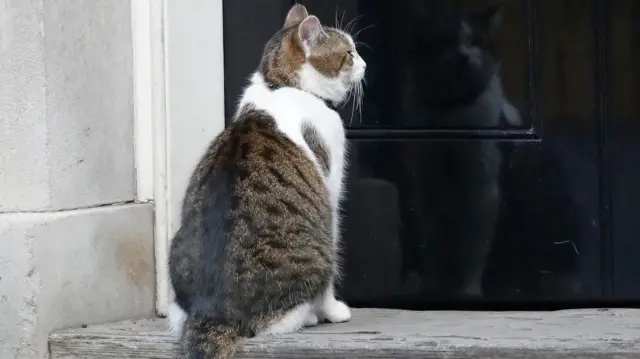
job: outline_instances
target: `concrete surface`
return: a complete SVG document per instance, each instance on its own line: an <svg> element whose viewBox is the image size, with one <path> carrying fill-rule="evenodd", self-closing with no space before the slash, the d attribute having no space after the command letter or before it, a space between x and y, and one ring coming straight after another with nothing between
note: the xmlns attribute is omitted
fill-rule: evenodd
<svg viewBox="0 0 640 359"><path fill-rule="evenodd" d="M454 359L628 359L640 358L640 310L602 310L592 309L549 312L427 312L369 309L355 309L352 322L341 324L325 324L294 334L254 338L243 343L236 359L292 358L328 359L332 358L387 359L391 358ZM176 339L169 334L162 319L130 321L55 332L50 337L51 359L176 358L178 346Z"/></svg>
<svg viewBox="0 0 640 359"><path fill-rule="evenodd" d="M0 63L0 212L45 211L85 207L133 200L135 195L133 140L133 102L131 13L130 0L5 0L0 2Z"/></svg>
<svg viewBox="0 0 640 359"><path fill-rule="evenodd" d="M155 285L153 229L153 206L149 204L132 204L63 212L35 214L0 214L0 319L0 358L45 358L47 353L47 336L54 329L71 327L83 324L153 316L154 312Z"/></svg>
<svg viewBox="0 0 640 359"><path fill-rule="evenodd" d="M133 82L132 75L133 55L130 0L0 0L0 319L0 359L46 358L47 354L47 338L51 330L84 324L153 315L155 296L153 225L153 204L131 205L135 198Z"/></svg>
<svg viewBox="0 0 640 359"><path fill-rule="evenodd" d="M47 140L46 105L45 100L44 35L42 31L43 11L42 0L11 0L0 2L0 78L0 212L45 208L50 204L49 194L48 160L46 156Z"/></svg>

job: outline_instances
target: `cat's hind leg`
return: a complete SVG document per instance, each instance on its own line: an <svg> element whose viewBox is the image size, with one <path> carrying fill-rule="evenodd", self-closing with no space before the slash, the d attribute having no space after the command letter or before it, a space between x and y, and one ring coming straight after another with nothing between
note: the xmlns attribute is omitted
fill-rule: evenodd
<svg viewBox="0 0 640 359"><path fill-rule="evenodd" d="M304 303L287 312L268 327L264 334L269 335L286 334L295 332L301 329L305 326L312 326L318 324L318 319L316 316L312 306L308 303Z"/></svg>
<svg viewBox="0 0 640 359"><path fill-rule="evenodd" d="M347 304L335 298L333 280L324 293L314 304L315 312L320 322L327 321L333 323L340 323L349 321L351 318L351 311Z"/></svg>
<svg viewBox="0 0 640 359"><path fill-rule="evenodd" d="M347 304L335 298L334 285L334 279L339 270L335 262L333 270L333 276L329 282L327 287L321 296L315 300L314 305L315 312L320 322L329 321L327 322L335 323L348 322L351 318L351 311ZM334 251L337 252L336 248L339 246L339 237L340 233L339 228L339 210L337 205L333 208L332 219L332 240Z"/></svg>
<svg viewBox="0 0 640 359"><path fill-rule="evenodd" d="M315 308L312 306L310 306L310 309L304 321L304 326L307 327L311 327L316 326L319 322L319 320L316 314Z"/></svg>
<svg viewBox="0 0 640 359"><path fill-rule="evenodd" d="M169 305L169 312L167 318L168 325L170 333L176 337L181 337L183 332L185 322L187 318L187 313L176 303L174 302Z"/></svg>

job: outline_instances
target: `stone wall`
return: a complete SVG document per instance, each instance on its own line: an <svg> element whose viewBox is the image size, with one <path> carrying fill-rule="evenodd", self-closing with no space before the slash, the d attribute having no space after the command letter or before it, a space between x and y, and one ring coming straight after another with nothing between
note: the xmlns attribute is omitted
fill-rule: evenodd
<svg viewBox="0 0 640 359"><path fill-rule="evenodd" d="M54 329L153 315L155 290L153 239L153 204L135 203L133 80L133 56L130 0L0 0L0 319L0 358L43 358L47 356L47 334Z"/></svg>

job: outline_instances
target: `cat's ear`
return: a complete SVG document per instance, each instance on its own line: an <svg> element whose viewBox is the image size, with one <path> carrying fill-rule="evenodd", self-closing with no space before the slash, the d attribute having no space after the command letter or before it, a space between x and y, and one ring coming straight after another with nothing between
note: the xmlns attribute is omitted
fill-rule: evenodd
<svg viewBox="0 0 640 359"><path fill-rule="evenodd" d="M478 15L479 19L482 21L486 28L490 30L500 25L502 18L502 7L503 3L501 1L497 3L488 7L481 11Z"/></svg>
<svg viewBox="0 0 640 359"><path fill-rule="evenodd" d="M302 43L308 45L313 42L317 39L324 34L323 28L318 18L312 15L307 17L300 23L298 31L298 36Z"/></svg>
<svg viewBox="0 0 640 359"><path fill-rule="evenodd" d="M305 7L301 4L294 4L289 11L286 18L284 23L283 28L287 28L291 27L300 23L307 17L308 17L308 13Z"/></svg>

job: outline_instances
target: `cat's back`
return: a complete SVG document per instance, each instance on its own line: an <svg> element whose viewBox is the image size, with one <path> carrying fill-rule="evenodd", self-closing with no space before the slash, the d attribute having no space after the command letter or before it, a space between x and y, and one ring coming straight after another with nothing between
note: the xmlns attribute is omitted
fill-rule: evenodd
<svg viewBox="0 0 640 359"><path fill-rule="evenodd" d="M253 230L257 234L283 230L294 221L302 221L308 225L321 223L327 219L329 210L328 193L316 165L296 143L279 130L273 117L266 112L247 105L238 113L237 118L210 145L193 174L183 202L181 231L192 231L188 236L199 240L218 240L232 236L239 231Z"/></svg>
<svg viewBox="0 0 640 359"><path fill-rule="evenodd" d="M281 251L293 251L307 247L310 243L295 243L303 241L321 243L325 241L330 244L331 212L328 193L315 163L309 159L303 150L278 129L273 118L265 112L246 105L239 113L236 120L227 127L211 144L192 175L183 203L181 226L173 240L170 258L173 284L175 288L177 301L188 308L188 297L194 295L196 288L221 285L207 280L199 284L200 279L215 278L225 281L221 274L231 272L230 265L234 267L239 263L248 266L265 255L272 256L274 247ZM260 267L254 263L252 267Z"/></svg>

